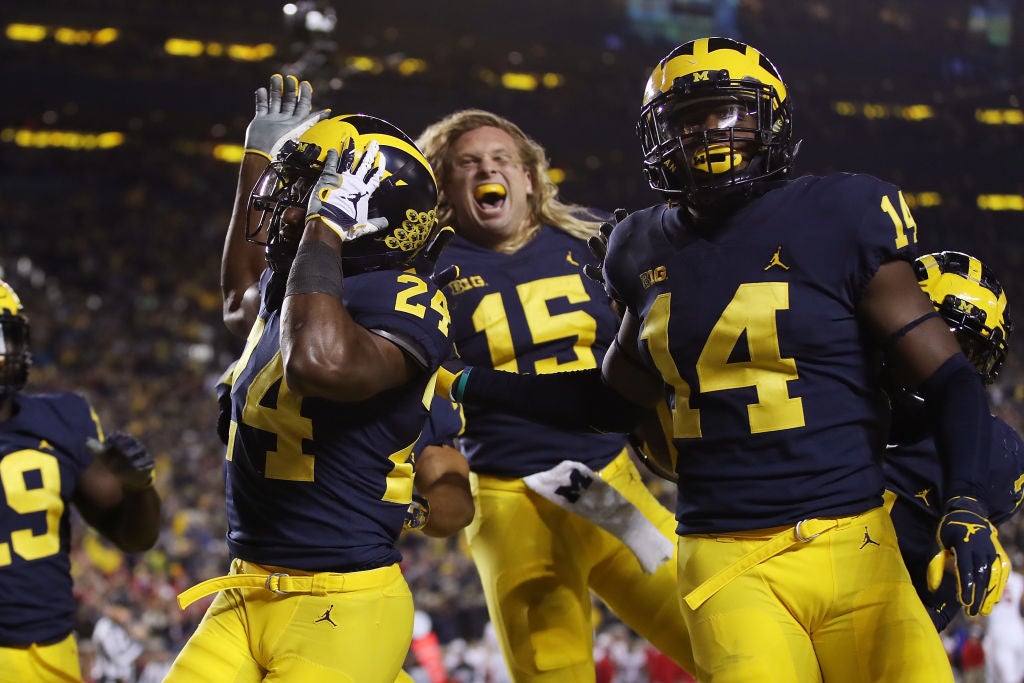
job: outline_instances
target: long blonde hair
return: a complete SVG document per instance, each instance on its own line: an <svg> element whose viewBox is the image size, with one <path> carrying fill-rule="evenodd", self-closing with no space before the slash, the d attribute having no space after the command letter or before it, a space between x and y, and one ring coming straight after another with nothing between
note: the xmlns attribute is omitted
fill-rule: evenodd
<svg viewBox="0 0 1024 683"><path fill-rule="evenodd" d="M532 194L528 196L531 224L512 247L516 249L531 238L541 224L547 224L581 239L596 234L600 220L586 220L582 216L591 215L585 207L558 200L558 187L548 177L549 164L543 147L523 132L516 124L498 115L480 109L465 109L453 113L427 127L415 142L433 168L439 188L438 220L442 225L451 223L454 214L443 189L452 169L451 149L455 141L464 134L481 127L493 127L503 130L513 138L522 163L532 178Z"/></svg>

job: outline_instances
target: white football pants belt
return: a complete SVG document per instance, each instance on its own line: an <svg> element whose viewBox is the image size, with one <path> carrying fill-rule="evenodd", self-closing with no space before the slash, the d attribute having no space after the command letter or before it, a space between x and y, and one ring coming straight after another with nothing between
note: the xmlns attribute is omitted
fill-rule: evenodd
<svg viewBox="0 0 1024 683"><path fill-rule="evenodd" d="M549 470L524 477L523 481L531 490L562 508L570 511L594 523L622 541L635 555L646 573L652 573L663 563L672 557L675 547L640 510L587 466L578 462L566 460Z"/></svg>

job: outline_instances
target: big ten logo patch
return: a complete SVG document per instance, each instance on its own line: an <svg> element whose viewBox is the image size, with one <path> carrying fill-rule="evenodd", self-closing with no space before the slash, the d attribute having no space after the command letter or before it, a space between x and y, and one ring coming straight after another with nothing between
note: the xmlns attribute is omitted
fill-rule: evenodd
<svg viewBox="0 0 1024 683"><path fill-rule="evenodd" d="M482 276L476 275L457 279L448 284L447 288L451 294L456 295L474 288L485 287L486 283Z"/></svg>
<svg viewBox="0 0 1024 683"><path fill-rule="evenodd" d="M659 266L641 273L640 277L643 288L646 289L667 279L667 270L665 266Z"/></svg>

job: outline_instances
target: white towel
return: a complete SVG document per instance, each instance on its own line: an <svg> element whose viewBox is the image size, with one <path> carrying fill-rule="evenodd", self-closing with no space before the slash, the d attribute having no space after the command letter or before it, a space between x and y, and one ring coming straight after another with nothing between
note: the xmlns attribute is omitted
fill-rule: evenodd
<svg viewBox="0 0 1024 683"><path fill-rule="evenodd" d="M674 544L667 538L644 516L640 510L587 466L578 462L566 460L549 470L524 477L523 480L530 489L559 506L593 522L624 542L635 555L646 573L652 573L673 554Z"/></svg>

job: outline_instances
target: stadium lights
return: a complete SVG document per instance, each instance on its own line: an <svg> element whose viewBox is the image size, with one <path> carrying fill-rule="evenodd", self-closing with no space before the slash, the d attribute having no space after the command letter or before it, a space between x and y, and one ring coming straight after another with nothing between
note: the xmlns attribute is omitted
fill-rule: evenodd
<svg viewBox="0 0 1024 683"><path fill-rule="evenodd" d="M985 195L979 195L977 199L977 205L979 209L991 211L1024 211L1024 196L1015 194L987 194Z"/></svg>
<svg viewBox="0 0 1024 683"><path fill-rule="evenodd" d="M9 39L17 41L34 42L38 42L44 40L48 33L47 27L41 25L27 24L9 24L6 28L5 34Z"/></svg>
<svg viewBox="0 0 1024 683"><path fill-rule="evenodd" d="M352 69L360 72L378 74L384 70L384 66L381 60L369 56L357 55L353 55L345 59L345 64Z"/></svg>
<svg viewBox="0 0 1024 683"><path fill-rule="evenodd" d="M913 209L924 208L931 208L943 205L942 197L940 193L932 191L923 191L915 193L909 192L904 192L904 197L909 207Z"/></svg>
<svg viewBox="0 0 1024 683"><path fill-rule="evenodd" d="M865 119L898 119L910 121L917 121L930 119L935 117L934 109L929 105L923 104L901 105L895 105L883 103L858 103L846 101L838 101L832 104L833 111L842 116L867 118Z"/></svg>
<svg viewBox="0 0 1024 683"><path fill-rule="evenodd" d="M398 73L404 76L409 76L418 73L423 72L427 70L427 63L425 60L417 58L404 58L398 63L397 68Z"/></svg>
<svg viewBox="0 0 1024 683"><path fill-rule="evenodd" d="M165 41L164 48L168 55L195 58L204 55L214 57L227 57L235 61L245 61L252 62L263 61L275 55L276 49L271 43L263 43L254 45L236 44L227 44L215 41L205 41L174 37Z"/></svg>
<svg viewBox="0 0 1024 683"><path fill-rule="evenodd" d="M19 128L5 128L0 131L0 142L13 144L19 147L32 148L61 148L79 151L86 150L108 149L120 146L124 143L125 138L123 132L111 131L99 133L87 133L75 131L45 130L38 130Z"/></svg>
<svg viewBox="0 0 1024 683"><path fill-rule="evenodd" d="M44 25L32 24L13 23L6 25L5 34L9 40L23 42L41 42L51 35L55 42L68 45L90 45L103 46L116 41L119 37L119 30L115 28L86 29L67 27L60 27L52 28Z"/></svg>
<svg viewBox="0 0 1024 683"><path fill-rule="evenodd" d="M230 162L235 164L240 163L244 155L244 146L233 144L218 144L213 147L212 153L214 158L220 161Z"/></svg>
<svg viewBox="0 0 1024 683"><path fill-rule="evenodd" d="M979 122L986 125L1024 125L1024 111L1017 109L977 109L975 112L975 119Z"/></svg>

